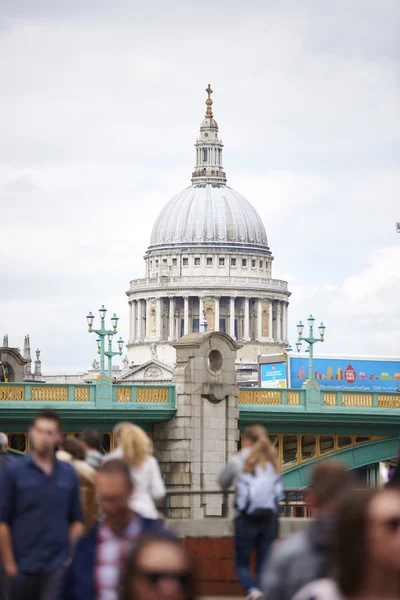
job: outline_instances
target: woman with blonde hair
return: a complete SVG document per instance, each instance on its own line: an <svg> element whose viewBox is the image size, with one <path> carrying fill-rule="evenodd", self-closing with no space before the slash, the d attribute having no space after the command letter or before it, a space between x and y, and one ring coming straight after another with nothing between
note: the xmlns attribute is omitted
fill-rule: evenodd
<svg viewBox="0 0 400 600"><path fill-rule="evenodd" d="M115 426L113 433L118 447L104 458L105 461L110 459L117 458L125 460L130 467L134 488L130 502L130 506L133 511L143 517L150 519L158 519L158 512L154 501L161 499L165 496L166 492L157 460L152 456L153 448L151 440L144 430L130 422L123 422Z"/></svg>
<svg viewBox="0 0 400 600"><path fill-rule="evenodd" d="M257 600L263 597L262 593L259 588L259 582L262 568L277 536L277 530L279 503L279 498L283 490L279 469L278 457L265 428L259 425L255 425L247 428L244 433L242 451L232 457L219 477L219 483L223 489L227 489L234 483L236 490L236 504L237 514L234 524L235 567L238 577L247 594L247 600ZM250 569L250 562L253 549L256 553L256 561L257 583L254 579Z"/></svg>

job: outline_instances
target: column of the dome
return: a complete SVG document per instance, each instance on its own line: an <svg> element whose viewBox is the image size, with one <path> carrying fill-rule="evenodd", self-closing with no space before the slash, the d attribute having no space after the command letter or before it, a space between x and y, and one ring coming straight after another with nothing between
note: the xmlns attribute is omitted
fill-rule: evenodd
<svg viewBox="0 0 400 600"><path fill-rule="evenodd" d="M244 301L244 330L243 341L247 342L250 341L249 328L250 321L249 304L249 298L245 296Z"/></svg>
<svg viewBox="0 0 400 600"><path fill-rule="evenodd" d="M131 303L131 328L130 333L133 344L136 340L136 302L134 299Z"/></svg>
<svg viewBox="0 0 400 600"><path fill-rule="evenodd" d="M129 327L128 342L132 342L132 309L133 301L129 301L128 303L129 317Z"/></svg>
<svg viewBox="0 0 400 600"><path fill-rule="evenodd" d="M138 299L137 302L137 339L138 341L142 340L143 334L143 324L142 319L143 321L142 306L142 299Z"/></svg>
<svg viewBox="0 0 400 600"><path fill-rule="evenodd" d="M220 329L220 297L215 297L214 310L214 331L219 331Z"/></svg>
<svg viewBox="0 0 400 600"><path fill-rule="evenodd" d="M230 321L229 319L230 324L230 328L229 333L231 337L235 339L235 297L231 295L230 300Z"/></svg>
<svg viewBox="0 0 400 600"><path fill-rule="evenodd" d="M148 341L150 337L150 300L148 297L145 301L146 305L145 316L146 314L145 329L145 337Z"/></svg>
<svg viewBox="0 0 400 600"><path fill-rule="evenodd" d="M271 300L269 300L269 311L268 318L269 316L268 332L268 336L271 341L273 341L273 301Z"/></svg>
<svg viewBox="0 0 400 600"><path fill-rule="evenodd" d="M276 325L277 323L276 330L276 340L278 343L282 341L282 329L281 325L282 325L281 319L282 315L281 307L281 303L279 300L277 303L277 308Z"/></svg>
<svg viewBox="0 0 400 600"><path fill-rule="evenodd" d="M284 301L283 306L283 318L282 316L283 322L283 341L288 344L288 303Z"/></svg>
<svg viewBox="0 0 400 600"><path fill-rule="evenodd" d="M175 336L175 305L175 301L174 297L170 297L169 300L169 330L168 341L170 341L174 340Z"/></svg>
<svg viewBox="0 0 400 600"><path fill-rule="evenodd" d="M260 297L257 300L257 340L261 341L263 336L262 335L262 305L263 301Z"/></svg>
<svg viewBox="0 0 400 600"><path fill-rule="evenodd" d="M156 301L156 334L157 340L162 340L163 338L161 328L161 322L162 324L161 317L161 306L162 298L157 298Z"/></svg>
<svg viewBox="0 0 400 600"><path fill-rule="evenodd" d="M199 296L199 331L201 330L201 326L202 322L204 319L204 300L203 296Z"/></svg>
<svg viewBox="0 0 400 600"><path fill-rule="evenodd" d="M184 296L184 335L188 334L189 332L189 298L188 296Z"/></svg>

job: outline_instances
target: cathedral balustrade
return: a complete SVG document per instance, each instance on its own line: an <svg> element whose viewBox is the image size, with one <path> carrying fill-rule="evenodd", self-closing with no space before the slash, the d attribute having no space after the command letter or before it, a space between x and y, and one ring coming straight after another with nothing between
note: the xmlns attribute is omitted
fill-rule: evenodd
<svg viewBox="0 0 400 600"><path fill-rule="evenodd" d="M287 291L289 285L285 281L271 278L251 277L215 276L174 276L170 277L166 276L162 276L157 278L146 278L134 280L130 282L130 291L143 290L174 289L186 288L190 287L203 289L207 287L227 288L230 286L235 289L242 286L246 289L250 288L258 288L264 291L269 289L272 291Z"/></svg>

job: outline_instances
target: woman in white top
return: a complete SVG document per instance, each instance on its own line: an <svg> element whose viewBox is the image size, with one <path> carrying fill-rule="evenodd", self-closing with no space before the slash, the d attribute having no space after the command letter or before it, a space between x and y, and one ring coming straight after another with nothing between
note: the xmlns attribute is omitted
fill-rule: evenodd
<svg viewBox="0 0 400 600"><path fill-rule="evenodd" d="M134 485L134 490L130 502L130 506L133 511L145 518L154 519L158 519L158 512L154 501L161 499L165 496L166 492L157 460L152 455L152 444L147 434L139 427L131 423L127 422L118 424L114 430L114 435L118 446L116 450L106 456L103 460L109 460L113 458L120 458L124 460L129 464Z"/></svg>

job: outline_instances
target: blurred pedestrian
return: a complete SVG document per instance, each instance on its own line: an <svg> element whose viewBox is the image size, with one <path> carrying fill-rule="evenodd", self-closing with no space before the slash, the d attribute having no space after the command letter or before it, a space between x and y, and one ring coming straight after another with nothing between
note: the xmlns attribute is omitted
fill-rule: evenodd
<svg viewBox="0 0 400 600"><path fill-rule="evenodd" d="M10 463L11 459L7 451L8 447L8 437L4 432L0 432L0 479L2 474ZM6 596L7 576L3 567L2 561L0 555L0 600L5 600Z"/></svg>
<svg viewBox="0 0 400 600"><path fill-rule="evenodd" d="M120 600L195 600L193 568L187 554L180 541L165 533L155 533L145 534L139 539L137 544L129 556L122 576Z"/></svg>
<svg viewBox="0 0 400 600"><path fill-rule="evenodd" d="M313 507L316 518L312 521L308 528L288 537L280 543L264 566L262 577L262 589L265 600L291 600L295 594L308 583L316 579L328 576L333 542L334 510L345 494L351 489L354 479L351 473L344 464L334 460L325 460L314 468L311 477L311 486L307 496L308 501Z"/></svg>
<svg viewBox="0 0 400 600"><path fill-rule="evenodd" d="M128 422L117 425L114 431L114 435L116 435L118 446L115 450L104 458L105 461L115 458L123 459L127 462L131 470L131 474L134 486L132 497L130 503L131 509L142 516L151 519L158 519L158 512L154 501L162 499L165 496L166 492L157 460L152 455L152 444L147 434L138 426Z"/></svg>
<svg viewBox="0 0 400 600"><path fill-rule="evenodd" d="M80 436L80 440L84 447L86 455L85 458L86 462L93 468L98 469L101 464L103 459L102 448L102 436L95 428L90 428L83 431Z"/></svg>
<svg viewBox="0 0 400 600"><path fill-rule="evenodd" d="M8 448L8 439L7 435L3 432L0 432L0 473L1 473L3 469L9 461L9 456L7 452Z"/></svg>
<svg viewBox="0 0 400 600"><path fill-rule="evenodd" d="M400 598L400 491L396 489L386 489L384 490L357 490L347 495L338 511L334 535L333 572L335 579L320 579L308 585L295 596L294 600L394 600Z"/></svg>
<svg viewBox="0 0 400 600"><path fill-rule="evenodd" d="M232 457L219 477L219 483L223 489L228 489L234 482L236 490L236 507L238 512L234 524L235 567L240 582L246 591L248 600L257 600L262 598L260 587L261 570L270 552L273 543L277 536L279 500L283 488L279 472L278 458L264 427L256 425L249 427L245 430L243 443L244 449L238 454ZM256 567L257 581L255 581L250 569L250 563L253 550L256 554Z"/></svg>
<svg viewBox="0 0 400 600"><path fill-rule="evenodd" d="M85 460L85 451L82 443L77 438L67 437L61 442L60 449L56 454L56 459L67 462L73 466L77 474L79 482L83 515L86 528L90 528L94 524L97 519L98 513L98 509L95 490L95 482L96 470L89 465Z"/></svg>
<svg viewBox="0 0 400 600"><path fill-rule="evenodd" d="M42 410L35 418L29 432L32 448L31 454L14 461L3 475L0 502L0 546L5 570L10 579L10 600L53 600L57 595L64 565L70 554L71 546L83 532L82 515L78 479L72 466L56 459L54 455L55 446L61 441L60 418L56 412L49 410Z"/></svg>
<svg viewBox="0 0 400 600"><path fill-rule="evenodd" d="M61 596L61 600L118 600L120 581L120 572L129 552L141 534L147 531L158 531L163 528L158 523L135 514L131 509L129 503L133 488L130 470L126 462L118 459L111 459L103 464L97 472L96 477L97 498L102 516L102 521L94 528L85 534L78 542L65 578Z"/></svg>

